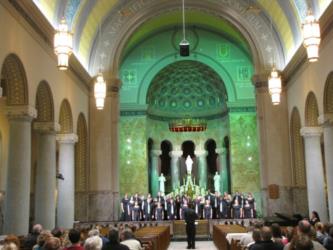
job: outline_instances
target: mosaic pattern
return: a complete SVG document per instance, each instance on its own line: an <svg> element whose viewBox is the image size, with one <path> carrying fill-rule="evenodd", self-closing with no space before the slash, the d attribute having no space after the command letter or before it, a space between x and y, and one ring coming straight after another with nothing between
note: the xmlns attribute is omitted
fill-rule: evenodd
<svg viewBox="0 0 333 250"><path fill-rule="evenodd" d="M147 95L148 113L154 115L160 115L172 117L179 117L183 118L185 116L194 117L201 117L214 114L222 113L226 111L227 94L223 82L216 72L204 64L194 61L179 61L168 66L159 72L154 78L151 84Z"/></svg>

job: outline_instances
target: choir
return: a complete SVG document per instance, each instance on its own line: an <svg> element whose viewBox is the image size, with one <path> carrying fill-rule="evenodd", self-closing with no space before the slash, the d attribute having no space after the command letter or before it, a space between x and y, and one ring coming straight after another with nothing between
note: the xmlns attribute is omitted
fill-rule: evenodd
<svg viewBox="0 0 333 250"><path fill-rule="evenodd" d="M251 192L246 195L236 192L233 196L225 192L223 196L216 192L213 194L208 191L205 196L196 196L192 199L186 195L173 197L174 196L167 196L165 197L159 192L154 199L149 193L146 197L144 195L140 196L137 192L133 197L126 194L121 201L121 208L122 212L121 221L139 221L143 220L148 221L154 220L158 221L167 220L183 220L185 211L189 207L193 208L199 219L231 219L229 218L241 219L256 218L256 206L255 199Z"/></svg>

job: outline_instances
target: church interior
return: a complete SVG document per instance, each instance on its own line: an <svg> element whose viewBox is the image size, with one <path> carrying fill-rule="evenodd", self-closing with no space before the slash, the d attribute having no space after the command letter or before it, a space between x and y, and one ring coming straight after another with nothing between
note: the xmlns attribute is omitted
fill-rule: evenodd
<svg viewBox="0 0 333 250"><path fill-rule="evenodd" d="M257 218L272 216L276 213L309 215L316 210L323 222L333 222L333 4L331 0L107 0L0 0L0 70L1 74L0 97L0 233L27 234L32 224L41 223L47 230L55 227L72 228L74 222L119 221L121 217L121 201L125 194L151 195L155 198L161 189L166 196L189 192L188 180L192 194L203 195L210 193L251 193L255 199ZM188 170L187 156L192 161ZM164 176L162 189L160 178Z"/></svg>

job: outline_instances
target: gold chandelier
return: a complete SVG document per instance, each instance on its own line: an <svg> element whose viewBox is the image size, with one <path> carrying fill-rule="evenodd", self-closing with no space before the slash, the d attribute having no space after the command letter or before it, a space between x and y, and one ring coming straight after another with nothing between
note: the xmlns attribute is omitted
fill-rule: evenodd
<svg viewBox="0 0 333 250"><path fill-rule="evenodd" d="M282 91L282 87L281 78L279 75L278 71L273 67L268 81L268 85L269 91L273 105L277 105L280 104L280 96Z"/></svg>
<svg viewBox="0 0 333 250"><path fill-rule="evenodd" d="M206 130L207 128L207 124L206 120L197 118L182 118L184 119L179 119L173 120L169 122L169 131L174 132L201 132Z"/></svg>
<svg viewBox="0 0 333 250"><path fill-rule="evenodd" d="M66 70L68 67L69 56L72 54L73 48L73 42L72 33L69 32L68 27L68 26L64 17L63 16L60 23L57 31L54 37L54 51L58 58L58 68L61 70Z"/></svg>
<svg viewBox="0 0 333 250"><path fill-rule="evenodd" d="M318 60L319 56L319 47L321 39L320 34L320 28L319 23L315 18L311 10L309 10L305 19L305 21L302 26L303 36L303 44L307 51L307 54L309 62L314 62Z"/></svg>
<svg viewBox="0 0 333 250"><path fill-rule="evenodd" d="M106 95L106 83L101 72L100 71L96 78L96 81L94 87L94 95L96 102L96 107L98 110L102 110L104 108L104 104Z"/></svg>

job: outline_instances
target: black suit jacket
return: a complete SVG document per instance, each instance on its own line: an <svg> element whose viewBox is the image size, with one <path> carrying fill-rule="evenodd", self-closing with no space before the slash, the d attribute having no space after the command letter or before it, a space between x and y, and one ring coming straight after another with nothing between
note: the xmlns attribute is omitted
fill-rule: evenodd
<svg viewBox="0 0 333 250"><path fill-rule="evenodd" d="M198 219L198 217L194 210L190 208L186 209L184 216L185 218L184 217L186 224L190 225L194 225L196 219Z"/></svg>

